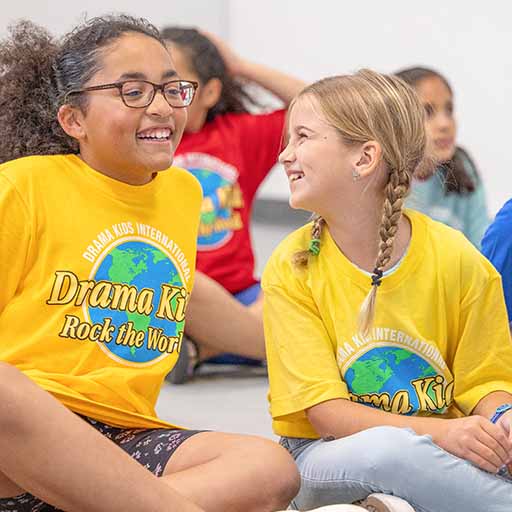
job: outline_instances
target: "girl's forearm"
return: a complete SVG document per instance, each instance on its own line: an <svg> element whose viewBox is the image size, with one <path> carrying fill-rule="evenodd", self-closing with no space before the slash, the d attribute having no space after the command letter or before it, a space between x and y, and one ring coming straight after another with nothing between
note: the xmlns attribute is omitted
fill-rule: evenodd
<svg viewBox="0 0 512 512"><path fill-rule="evenodd" d="M495 412L498 406L506 404L512 403L512 394L502 391L497 391L489 394L482 398L473 411L473 414L483 416L487 418L491 418Z"/></svg>
<svg viewBox="0 0 512 512"><path fill-rule="evenodd" d="M333 437L338 438L345 437L370 428L381 426L392 426L400 428L410 428L420 435L431 435L434 439L438 436L444 420L440 418L409 416L391 413L353 402L347 399L335 399L318 404L307 411L308 419L321 437Z"/></svg>

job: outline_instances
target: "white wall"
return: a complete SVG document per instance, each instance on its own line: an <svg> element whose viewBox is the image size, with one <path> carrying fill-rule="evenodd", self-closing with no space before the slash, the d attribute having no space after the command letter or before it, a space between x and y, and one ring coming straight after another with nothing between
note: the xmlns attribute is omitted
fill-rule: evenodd
<svg viewBox="0 0 512 512"><path fill-rule="evenodd" d="M356 1L340 0L261 0L254 2L231 0L229 4L229 38L234 47L246 56L279 68L309 81L328 75L350 72L362 67L371 67L383 72L390 72L406 66L419 64L433 67L446 75L454 87L459 130L459 142L466 147L475 158L484 177L491 211L495 212L512 194L512 157L509 126L512 110L512 56L512 32L510 25L512 6L510 2L471 0L397 0L384 2L379 0ZM287 198L288 187L281 173L274 173L263 186L260 197Z"/></svg>
<svg viewBox="0 0 512 512"><path fill-rule="evenodd" d="M509 53L512 46L512 33L509 23L512 13L512 3L495 0L484 2L480 0L396 0L385 2L378 0L355 1L343 0L261 0L255 2L243 0L157 0L142 2L138 0L89 0L85 3L71 0L24 0L20 2L3 2L0 35L4 35L7 24L18 18L26 17L45 25L56 33L62 33L72 27L86 13L88 17L116 10L146 17L159 26L169 23L191 24L202 26L227 38L237 50L247 57L276 67L310 81L327 75L349 72L365 66L385 72L416 64L431 66L446 74L455 89L460 143L467 147L477 162L484 177L491 211L495 212L506 199L512 196L512 154L509 150L509 122L512 112L512 58ZM281 172L274 172L263 186L260 196L287 199L288 186Z"/></svg>
<svg viewBox="0 0 512 512"><path fill-rule="evenodd" d="M227 26L228 0L119 0L87 0L83 1L71 0L25 0L2 2L2 15L0 19L0 35L4 35L8 25L15 20L21 18L30 19L49 28L55 34L61 34L72 28L83 19L84 15L91 17L108 13L119 12L144 17L159 27L168 24L183 24L200 26L222 35L227 35Z"/></svg>

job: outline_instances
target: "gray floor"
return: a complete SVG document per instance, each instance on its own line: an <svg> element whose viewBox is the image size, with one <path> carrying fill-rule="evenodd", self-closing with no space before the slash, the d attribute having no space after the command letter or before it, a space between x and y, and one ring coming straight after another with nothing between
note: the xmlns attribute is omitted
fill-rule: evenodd
<svg viewBox="0 0 512 512"><path fill-rule="evenodd" d="M266 375L260 370L240 370L231 369L210 370L187 384L180 386L173 386L167 383L163 387L157 406L157 412L161 418L177 425L190 428L209 429L219 431L257 434L268 437L273 437L266 395L268 386ZM253 237L256 249L258 274L260 274L266 261L274 248L289 232L302 222L302 218L292 218L289 225L271 225L266 222L255 222L253 226Z"/></svg>
<svg viewBox="0 0 512 512"><path fill-rule="evenodd" d="M251 375L251 371L245 370L234 373L232 369L218 374L201 375L185 385L175 386L165 383L157 405L157 410L159 417L177 425L195 429L205 429L218 431L257 434L267 437L273 437L266 398L267 388L267 378L263 375Z"/></svg>

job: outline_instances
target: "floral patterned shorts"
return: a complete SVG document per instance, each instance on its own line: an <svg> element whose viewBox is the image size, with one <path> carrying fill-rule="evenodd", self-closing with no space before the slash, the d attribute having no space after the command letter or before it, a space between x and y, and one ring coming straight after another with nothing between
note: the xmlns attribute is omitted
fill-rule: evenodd
<svg viewBox="0 0 512 512"><path fill-rule="evenodd" d="M121 448L141 464L158 477L162 475L166 465L174 452L184 441L202 431L192 430L168 429L131 429L114 427L100 422L87 417L81 416L83 420L87 422L94 428ZM0 512L48 512L59 510L54 507L43 502L28 492L18 496L10 498L0 498Z"/></svg>

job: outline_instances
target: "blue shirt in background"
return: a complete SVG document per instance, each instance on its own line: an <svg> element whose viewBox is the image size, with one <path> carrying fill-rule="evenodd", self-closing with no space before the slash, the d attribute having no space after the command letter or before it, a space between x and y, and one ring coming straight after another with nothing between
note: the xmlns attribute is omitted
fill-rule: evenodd
<svg viewBox="0 0 512 512"><path fill-rule="evenodd" d="M509 320L512 323L512 198L502 208L498 213L495 219L486 232L482 241L482 253L490 260L502 277L503 285Z"/></svg>
<svg viewBox="0 0 512 512"><path fill-rule="evenodd" d="M425 181L413 180L411 194L406 200L407 207L421 212L438 221L463 232L466 237L478 248L480 248L480 242L489 224L489 218L484 188L475 168L470 160L462 153L465 169L472 178L475 184L475 191L459 194L454 192L446 193L444 185L445 174L441 168L430 178Z"/></svg>

